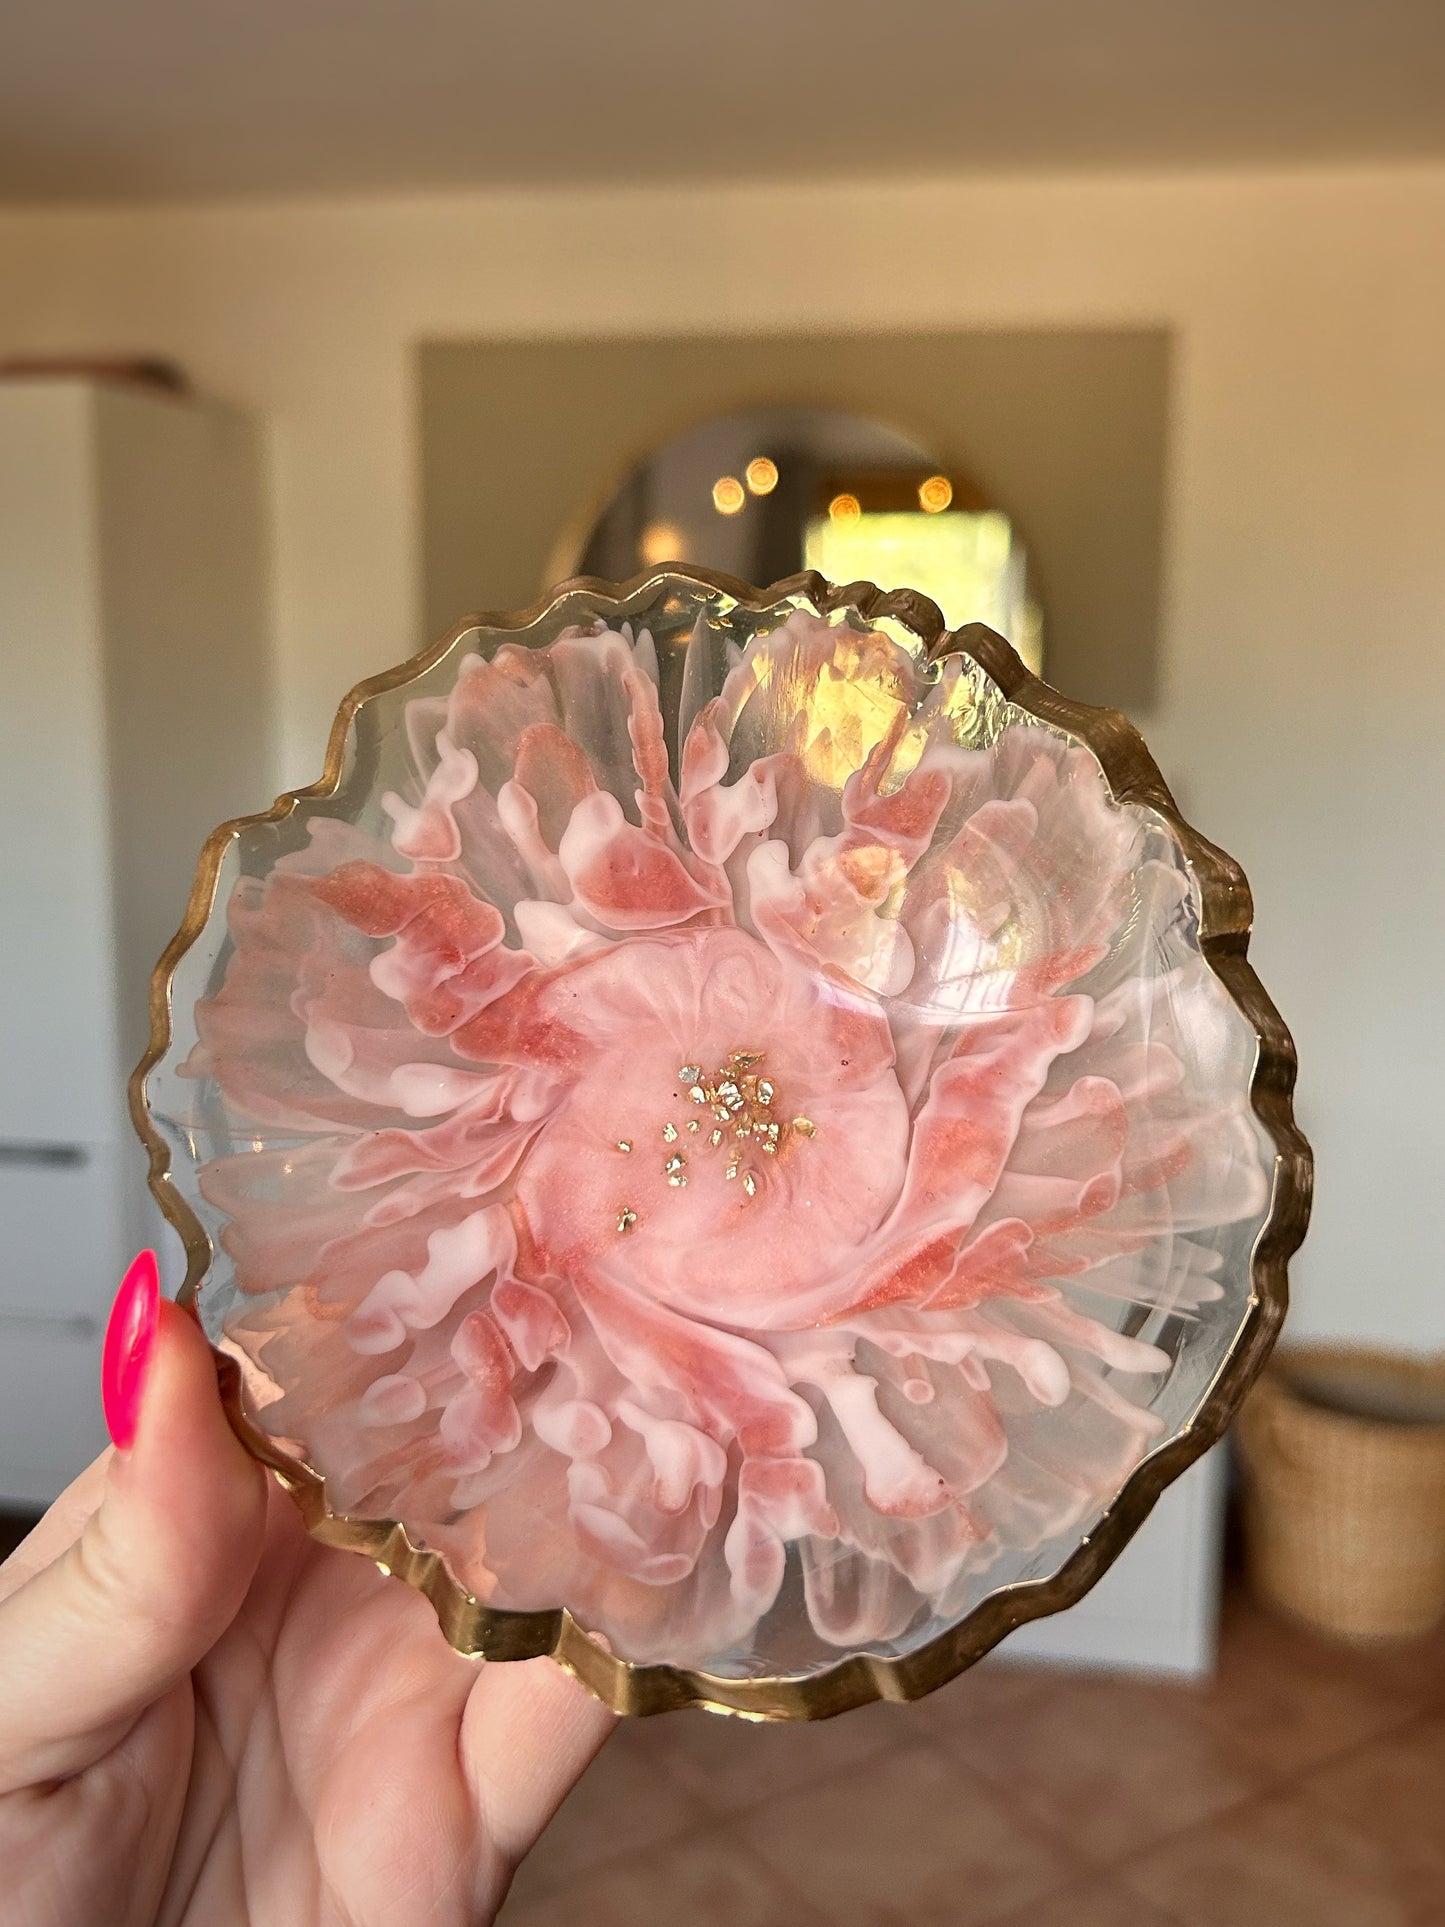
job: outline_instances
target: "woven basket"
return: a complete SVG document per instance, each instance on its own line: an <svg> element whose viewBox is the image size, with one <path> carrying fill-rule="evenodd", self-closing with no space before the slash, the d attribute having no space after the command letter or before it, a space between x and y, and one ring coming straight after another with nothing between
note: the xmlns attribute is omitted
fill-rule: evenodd
<svg viewBox="0 0 1445 1927"><path fill-rule="evenodd" d="M1420 1360L1354 1347L1296 1347L1277 1355L1246 1403L1236 1429L1244 1472L1244 1522L1249 1573L1258 1594L1289 1615L1335 1637L1360 1642L1405 1638L1428 1631L1445 1616L1445 1360Z"/></svg>

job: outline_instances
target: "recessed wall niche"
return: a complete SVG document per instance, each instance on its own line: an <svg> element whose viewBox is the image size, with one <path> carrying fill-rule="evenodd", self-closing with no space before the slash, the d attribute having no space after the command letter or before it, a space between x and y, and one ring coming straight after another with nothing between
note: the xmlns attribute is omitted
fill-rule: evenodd
<svg viewBox="0 0 1445 1927"><path fill-rule="evenodd" d="M1002 513L1027 549L1030 593L1041 609L1049 679L1076 696L1140 715L1152 707L1157 685L1170 345L1165 329L1059 330L422 343L417 359L422 485L422 598L427 636L439 634L472 612L526 606L552 581L579 569L598 523L626 480L658 448L713 417L805 407L865 416L923 451Z"/></svg>

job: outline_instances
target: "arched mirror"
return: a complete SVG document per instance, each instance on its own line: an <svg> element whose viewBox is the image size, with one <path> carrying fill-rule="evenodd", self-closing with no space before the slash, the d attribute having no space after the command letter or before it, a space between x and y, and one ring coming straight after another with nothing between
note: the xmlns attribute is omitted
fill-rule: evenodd
<svg viewBox="0 0 1445 1927"><path fill-rule="evenodd" d="M1019 532L1001 507L935 454L889 428L850 413L805 406L749 410L707 420L660 445L633 467L597 515L576 562L579 572L619 581L662 562L701 564L762 585L811 567L838 584L866 578L884 588L911 586L934 599L951 628L979 620L1008 637L1031 668L1042 667L1043 626Z"/></svg>

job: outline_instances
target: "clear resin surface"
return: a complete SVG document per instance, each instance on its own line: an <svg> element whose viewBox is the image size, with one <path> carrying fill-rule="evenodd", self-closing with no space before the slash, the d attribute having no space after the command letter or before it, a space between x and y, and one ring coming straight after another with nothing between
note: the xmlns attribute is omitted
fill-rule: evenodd
<svg viewBox="0 0 1445 1927"><path fill-rule="evenodd" d="M609 1654L740 1678L814 1675L850 1652L907 1655L1000 1589L1055 1574L1147 1456L1189 1426L1225 1365L1252 1305L1251 1254L1270 1209L1274 1148L1250 1106L1258 1037L1201 952L1199 888L1170 826L1153 808L1115 801L1092 749L1013 703L967 654L935 660L900 621L818 609L803 593L753 608L710 584L663 577L622 605L576 590L524 628L474 631L356 712L334 789L242 827L225 847L213 910L173 973L175 1042L147 1085L178 1187L215 1247L198 1305L211 1339L239 1362L250 1419L321 1478L334 1513L402 1524L482 1606L532 1613L564 1606Z"/></svg>

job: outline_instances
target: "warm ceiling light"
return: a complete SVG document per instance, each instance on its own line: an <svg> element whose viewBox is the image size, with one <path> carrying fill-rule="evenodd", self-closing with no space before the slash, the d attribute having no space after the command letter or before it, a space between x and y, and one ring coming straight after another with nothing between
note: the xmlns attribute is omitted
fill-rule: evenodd
<svg viewBox="0 0 1445 1927"><path fill-rule="evenodd" d="M918 491L919 504L924 512L933 514L947 510L953 499L952 484L944 475L933 475L920 484Z"/></svg>
<svg viewBox="0 0 1445 1927"><path fill-rule="evenodd" d="M828 515L834 522L848 524L858 521L861 515L861 505L857 497L850 493L840 493L831 500L828 506Z"/></svg>
<svg viewBox="0 0 1445 1927"><path fill-rule="evenodd" d="M652 567L685 559L686 547L684 533L675 523L658 521L646 524L639 540L639 557L645 566Z"/></svg>
<svg viewBox="0 0 1445 1927"><path fill-rule="evenodd" d="M779 478L779 472L775 463L767 456L759 456L750 461L744 474L749 491L756 496L768 495L776 488Z"/></svg>
<svg viewBox="0 0 1445 1927"><path fill-rule="evenodd" d="M715 509L721 514L729 516L737 514L744 506L746 498L743 486L734 476L722 476L712 486L712 499Z"/></svg>

